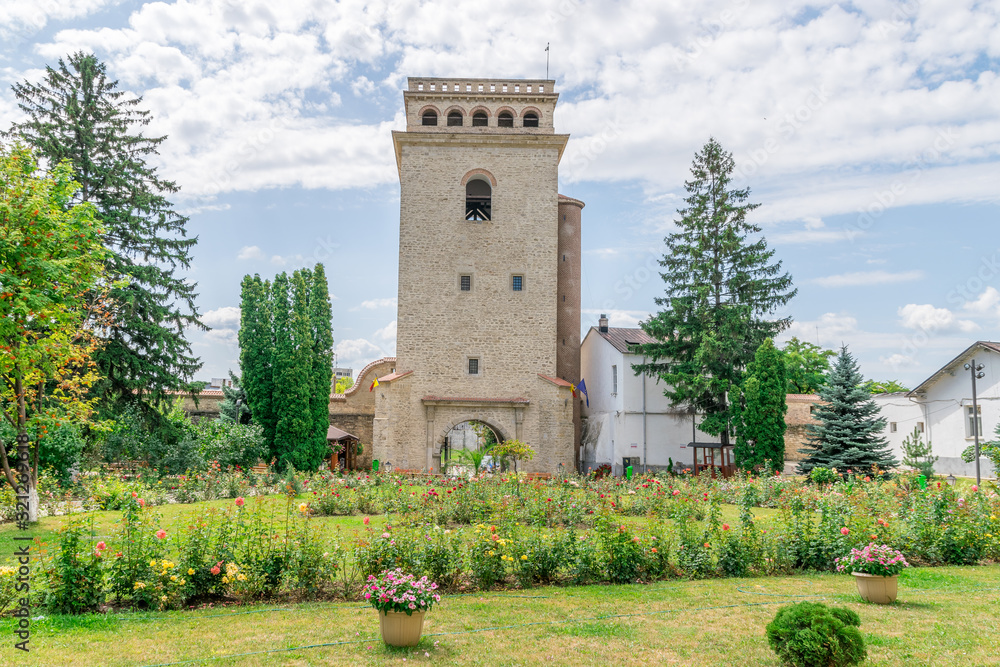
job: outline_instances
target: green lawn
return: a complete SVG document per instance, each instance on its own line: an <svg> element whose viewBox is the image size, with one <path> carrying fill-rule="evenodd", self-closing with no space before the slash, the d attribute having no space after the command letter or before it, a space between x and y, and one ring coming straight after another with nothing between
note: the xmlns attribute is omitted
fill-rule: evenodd
<svg viewBox="0 0 1000 667"><path fill-rule="evenodd" d="M318 603L211 609L183 612L51 617L32 623L32 653L23 654L12 649L12 619L0 621L0 631L7 645L0 648L0 665L37 666L193 664L247 666L427 663L465 665L603 665L620 664L779 666L764 637L764 627L781 604L804 599L847 605L859 613L869 650L869 665L997 665L1000 654L1000 566L912 569L901 575L899 602L885 607L861 603L851 577L823 574L789 577L666 582L647 585L570 587L448 597L429 614L420 647L410 650L389 650L380 643L375 610L355 603Z"/></svg>

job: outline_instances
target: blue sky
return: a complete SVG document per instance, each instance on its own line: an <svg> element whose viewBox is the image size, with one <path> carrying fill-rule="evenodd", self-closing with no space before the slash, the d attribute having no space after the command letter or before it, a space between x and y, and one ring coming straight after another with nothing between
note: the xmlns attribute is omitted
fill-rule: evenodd
<svg viewBox="0 0 1000 667"><path fill-rule="evenodd" d="M235 367L239 281L247 272L266 275L323 260L331 277L338 360L356 369L395 350L398 189L389 131L402 128L402 90L406 76L543 77L546 43L552 43L551 74L561 95L555 127L572 136L560 173L562 193L584 200L583 304L585 326L607 311L614 326L633 326L656 308L652 300L664 291L655 263L672 226L693 155L713 135L735 155L738 185L748 185L761 208L753 215L800 291L786 309L795 322L787 333L830 347L845 343L858 355L865 376L916 384L976 339L1000 339L1000 234L996 233L1000 200L1000 7L995 2L874 0L845 3L775 0L582 2L578 0L519 0L482 3L184 0L150 3L103 0L0 1L0 127L19 117L8 85L40 76L43 66L76 49L92 50L154 116L149 132L169 135L156 162L162 174L183 187L176 206L190 215L189 232L199 237L189 278L199 284L199 308L214 331L190 335L209 379Z"/></svg>

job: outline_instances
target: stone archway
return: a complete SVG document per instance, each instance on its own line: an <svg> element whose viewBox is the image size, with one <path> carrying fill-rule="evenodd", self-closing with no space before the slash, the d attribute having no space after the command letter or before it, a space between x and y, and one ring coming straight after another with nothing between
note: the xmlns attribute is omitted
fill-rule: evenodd
<svg viewBox="0 0 1000 667"><path fill-rule="evenodd" d="M443 465L446 461L451 449L448 437L464 425L477 423L483 425L493 433L498 443L513 437L512 433L508 433L508 429L497 425L499 420L492 420L481 415L465 414L448 420L443 428L439 428L434 442L433 457L436 470L441 470Z"/></svg>

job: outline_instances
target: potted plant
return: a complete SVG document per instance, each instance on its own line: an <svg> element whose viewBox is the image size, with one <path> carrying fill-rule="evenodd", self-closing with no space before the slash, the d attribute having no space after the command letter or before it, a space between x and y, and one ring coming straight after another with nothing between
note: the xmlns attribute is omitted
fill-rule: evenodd
<svg viewBox="0 0 1000 667"><path fill-rule="evenodd" d="M421 637L424 617L425 613L430 610L433 604L440 601L440 596L436 591L438 584L428 581L427 577L417 578L411 574L405 574L400 568L383 572L378 576L370 575L364 589L364 597L379 611L380 629L383 640L388 645L400 647L416 645Z"/></svg>
<svg viewBox="0 0 1000 667"><path fill-rule="evenodd" d="M852 549L850 555L836 559L836 567L839 572L851 572L855 578L859 593L864 600L879 604L890 604L897 598L897 578L899 573L909 565L902 553L886 545L877 545L873 542L862 549Z"/></svg>

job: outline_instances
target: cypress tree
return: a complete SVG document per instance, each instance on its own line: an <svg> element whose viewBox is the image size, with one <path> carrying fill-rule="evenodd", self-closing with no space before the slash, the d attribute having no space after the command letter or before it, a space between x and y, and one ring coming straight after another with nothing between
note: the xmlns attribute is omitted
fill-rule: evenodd
<svg viewBox="0 0 1000 667"><path fill-rule="evenodd" d="M112 324L104 331L104 343L94 356L102 377L92 391L105 405L147 397L155 404L162 404L171 390L192 390L191 377L201 366L185 336L185 329L192 326L204 329L195 307L195 285L174 274L177 269L190 267L190 253L198 238L186 238L187 218L177 213L166 196L178 192L177 183L161 178L146 161L167 137L146 137L141 130L151 122L149 112L138 108L142 98L127 97L107 76L106 66L93 55L77 52L47 69L41 83L15 83L13 93L27 120L13 126L7 135L19 135L52 165L68 160L80 185L79 200L92 203L106 232L105 242L110 252L105 262L106 276L112 285L109 296L115 307Z"/></svg>
<svg viewBox="0 0 1000 667"><path fill-rule="evenodd" d="M238 338L240 349L240 362L242 385L246 394L253 421L262 427L267 452L273 457L276 422L273 400L274 372L274 336L270 284L256 275L252 277L246 274L241 284L241 322Z"/></svg>
<svg viewBox="0 0 1000 667"><path fill-rule="evenodd" d="M745 217L760 205L748 203L749 189L730 188L734 162L713 137L695 156L691 171L693 179L685 183L687 207L679 211L678 231L666 237L667 251L660 263L667 295L654 301L665 309L640 324L644 331L659 342L634 346L635 351L648 359L633 370L658 377L666 383L665 394L674 405L687 404L706 415L699 429L728 443L731 421L726 395L738 389L743 371L760 345L787 327L791 318L767 319L780 307L787 303L795 294L789 274L781 272L781 261L771 262L775 251L768 249L765 238L750 238L762 231Z"/></svg>
<svg viewBox="0 0 1000 667"><path fill-rule="evenodd" d="M747 471L767 463L772 471L782 471L785 458L784 435L786 429L785 416L787 408L785 367L782 353L774 345L772 340L768 338L756 351L754 360L748 366L742 383L740 400L734 402L734 421L736 428L736 442L734 454L737 465Z"/></svg>
<svg viewBox="0 0 1000 667"><path fill-rule="evenodd" d="M310 401L310 407L313 418L313 433L312 444L308 456L308 467L315 470L330 452L326 437L329 424L329 401L332 390L333 370L333 350L332 309L327 279L323 264L316 264L311 274L309 302L309 316L312 340L312 387Z"/></svg>
<svg viewBox="0 0 1000 667"><path fill-rule="evenodd" d="M799 465L799 473L807 474L815 467L831 468L843 473L851 470L856 473L871 473L874 465L885 471L898 465L883 435L886 422L873 398L863 386L863 379L856 361L845 346L841 350L825 385L818 390L822 402L813 414L819 423L808 427L809 439L805 448L798 450L807 456Z"/></svg>
<svg viewBox="0 0 1000 667"><path fill-rule="evenodd" d="M275 344L273 402L276 415L276 428L273 456L278 459L279 467L283 468L290 464L299 468L299 461L309 460L296 452L300 447L307 446L313 431L312 414L310 410L311 374L311 353L312 347L307 305L307 292L301 272L294 272L291 281L285 273L279 274L274 281L273 320Z"/></svg>

